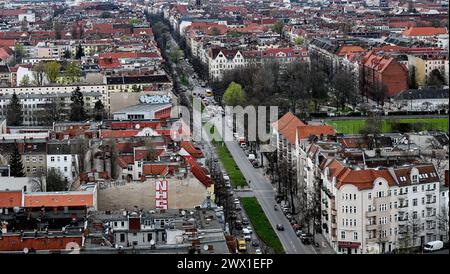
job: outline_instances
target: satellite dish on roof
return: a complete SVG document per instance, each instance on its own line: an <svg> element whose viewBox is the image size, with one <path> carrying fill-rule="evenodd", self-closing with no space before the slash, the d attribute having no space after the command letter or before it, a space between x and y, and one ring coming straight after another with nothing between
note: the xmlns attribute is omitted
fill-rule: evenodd
<svg viewBox="0 0 450 274"><path fill-rule="evenodd" d="M150 243L153 247L155 244L155 240L152 239L150 242Z"/></svg>
<svg viewBox="0 0 450 274"><path fill-rule="evenodd" d="M183 211L182 209L181 214L183 217L186 213L186 211L184 210Z"/></svg>
<svg viewBox="0 0 450 274"><path fill-rule="evenodd" d="M25 254L28 254L29 250L26 246L23 250L24 255Z"/></svg>
<svg viewBox="0 0 450 274"><path fill-rule="evenodd" d="M136 129L140 129L140 124L136 124L135 127Z"/></svg>
<svg viewBox="0 0 450 274"><path fill-rule="evenodd" d="M209 247L206 243L203 247L203 248L206 252L209 248Z"/></svg>
<svg viewBox="0 0 450 274"><path fill-rule="evenodd" d="M18 213L20 210L20 208L18 207L14 207L13 209L14 213Z"/></svg>

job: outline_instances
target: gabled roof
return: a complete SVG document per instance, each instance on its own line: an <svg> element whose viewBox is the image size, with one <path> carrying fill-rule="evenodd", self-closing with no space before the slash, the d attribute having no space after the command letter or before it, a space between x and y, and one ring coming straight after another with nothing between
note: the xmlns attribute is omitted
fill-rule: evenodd
<svg viewBox="0 0 450 274"><path fill-rule="evenodd" d="M189 141L182 141L181 143L181 147L186 150L189 154L195 158L202 158L203 156L203 154L201 150L195 147L193 143Z"/></svg>
<svg viewBox="0 0 450 274"><path fill-rule="evenodd" d="M286 114L281 117L278 121L273 124L274 128L278 130L278 132L284 136L291 144L295 144L296 129L301 126L305 126L305 124L291 112L287 112Z"/></svg>
<svg viewBox="0 0 450 274"><path fill-rule="evenodd" d="M160 164L156 163L158 164L144 164L143 167L143 176L148 175L154 175L165 176L168 174L169 168L167 164Z"/></svg>
<svg viewBox="0 0 450 274"><path fill-rule="evenodd" d="M388 170L377 170L373 169L359 170L353 170L347 167L344 172L341 173L336 179L336 186L338 189L344 185L349 184L356 186L359 190L372 189L374 181L378 178L384 178L388 182L389 186L395 186L395 181Z"/></svg>
<svg viewBox="0 0 450 274"><path fill-rule="evenodd" d="M437 172L433 165L425 165L421 166L413 166L418 169L419 175L419 183L426 183L439 182L439 178L437 174ZM411 178L411 169L414 167L406 167L404 168L398 168L394 170L394 173L397 178L397 180L400 184L400 186L412 185ZM423 174L427 174L424 177Z"/></svg>
<svg viewBox="0 0 450 274"><path fill-rule="evenodd" d="M212 185L212 181L210 177L208 176L207 175L204 169L197 163L195 159L189 157L185 157L185 158L187 162L191 167L191 171L194 176L206 187L210 187Z"/></svg>

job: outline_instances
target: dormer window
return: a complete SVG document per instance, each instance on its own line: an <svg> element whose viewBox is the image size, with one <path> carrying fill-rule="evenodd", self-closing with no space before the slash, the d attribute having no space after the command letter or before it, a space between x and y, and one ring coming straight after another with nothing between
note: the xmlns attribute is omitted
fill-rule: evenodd
<svg viewBox="0 0 450 274"><path fill-rule="evenodd" d="M412 175L412 183L417 183L418 181L418 175Z"/></svg>

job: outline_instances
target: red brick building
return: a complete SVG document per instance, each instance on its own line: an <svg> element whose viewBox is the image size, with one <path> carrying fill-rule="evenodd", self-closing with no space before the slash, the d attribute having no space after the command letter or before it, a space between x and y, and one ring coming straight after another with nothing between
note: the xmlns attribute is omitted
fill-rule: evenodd
<svg viewBox="0 0 450 274"><path fill-rule="evenodd" d="M406 67L391 57L378 54L370 51L362 58L362 70L363 90L368 96L373 95L378 85L385 85L387 89L387 96L391 97L408 88L408 71Z"/></svg>

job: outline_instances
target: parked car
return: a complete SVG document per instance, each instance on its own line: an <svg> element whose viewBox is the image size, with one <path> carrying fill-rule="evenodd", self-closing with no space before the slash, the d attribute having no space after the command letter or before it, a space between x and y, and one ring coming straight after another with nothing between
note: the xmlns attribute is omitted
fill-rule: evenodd
<svg viewBox="0 0 450 274"><path fill-rule="evenodd" d="M251 244L252 244L253 247L258 247L259 246L259 242L257 240L253 240Z"/></svg>
<svg viewBox="0 0 450 274"><path fill-rule="evenodd" d="M297 237L300 237L303 233L303 231L301 230L297 230L296 233Z"/></svg>
<svg viewBox="0 0 450 274"><path fill-rule="evenodd" d="M280 231L284 231L284 226L281 224L277 224L276 227L277 230Z"/></svg>
<svg viewBox="0 0 450 274"><path fill-rule="evenodd" d="M260 249L256 249L255 252L255 254L262 254L262 251Z"/></svg>
<svg viewBox="0 0 450 274"><path fill-rule="evenodd" d="M425 244L424 248L424 252L432 252L437 251L443 248L444 245L442 241L432 241Z"/></svg>
<svg viewBox="0 0 450 274"><path fill-rule="evenodd" d="M235 228L238 230L242 230L242 225L241 221L237 220L235 223Z"/></svg>
<svg viewBox="0 0 450 274"><path fill-rule="evenodd" d="M242 224L246 226L250 225L249 224L249 220L248 219L244 217L243 219L242 217Z"/></svg>
<svg viewBox="0 0 450 274"><path fill-rule="evenodd" d="M252 238L250 234L246 234L245 236L244 234L244 240L247 241L251 241Z"/></svg>
<svg viewBox="0 0 450 274"><path fill-rule="evenodd" d="M313 239L313 235L308 233L305 233L300 236L300 238L301 242L306 245L312 244L314 242Z"/></svg>

